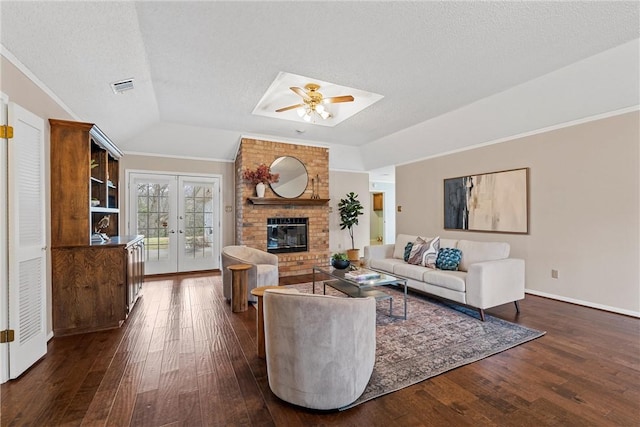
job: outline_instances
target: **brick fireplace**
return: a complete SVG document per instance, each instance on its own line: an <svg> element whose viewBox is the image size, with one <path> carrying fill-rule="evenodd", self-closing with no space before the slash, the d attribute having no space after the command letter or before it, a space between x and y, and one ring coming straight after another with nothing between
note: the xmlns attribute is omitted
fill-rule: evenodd
<svg viewBox="0 0 640 427"><path fill-rule="evenodd" d="M252 139L242 138L235 163L236 191L235 196L236 218L236 244L245 245L267 251L268 239L268 220L292 218L307 218L307 250L302 252L277 253L279 260L279 276L288 276L311 273L313 265L329 263L329 203L313 204L304 203L309 201L313 193L311 178L316 179L316 191L320 199L329 199L329 187L328 148L307 146ZM242 180L242 171L246 168L254 169L262 163L269 165L277 158L282 156L291 156L299 159L305 166L309 177L306 191L298 199L280 199L268 186L265 193L265 199L275 199L282 204L254 204L247 199L256 196L254 187Z"/></svg>

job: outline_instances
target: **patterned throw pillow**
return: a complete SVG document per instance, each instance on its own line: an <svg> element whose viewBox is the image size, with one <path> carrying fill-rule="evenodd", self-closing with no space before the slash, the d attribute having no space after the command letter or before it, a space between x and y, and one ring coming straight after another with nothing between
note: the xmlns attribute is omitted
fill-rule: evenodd
<svg viewBox="0 0 640 427"><path fill-rule="evenodd" d="M411 250L413 246L413 242L408 242L404 249L404 253L403 258L405 262L408 262L408 260L410 256Z"/></svg>
<svg viewBox="0 0 640 427"><path fill-rule="evenodd" d="M462 253L460 249L452 248L440 248L438 252L436 263L436 268L443 270L448 270L457 271L462 258Z"/></svg>
<svg viewBox="0 0 640 427"><path fill-rule="evenodd" d="M427 242L428 246L427 250L424 252L423 256L422 265L429 268L436 268L436 263L440 245L440 238L439 236L432 239L431 241Z"/></svg>
<svg viewBox="0 0 640 427"><path fill-rule="evenodd" d="M409 257L407 261L410 264L417 265L421 265L424 253L428 248L427 242L419 236L414 243L413 242Z"/></svg>

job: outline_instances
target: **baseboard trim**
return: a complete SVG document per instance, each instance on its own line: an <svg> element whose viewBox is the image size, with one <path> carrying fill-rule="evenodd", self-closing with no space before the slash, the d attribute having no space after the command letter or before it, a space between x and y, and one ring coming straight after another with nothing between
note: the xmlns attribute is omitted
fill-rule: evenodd
<svg viewBox="0 0 640 427"><path fill-rule="evenodd" d="M640 318L640 312L636 311L623 309L619 308L576 299L562 296L529 289L525 289L525 293L538 296L570 303L587 307L624 315L633 317Z"/></svg>

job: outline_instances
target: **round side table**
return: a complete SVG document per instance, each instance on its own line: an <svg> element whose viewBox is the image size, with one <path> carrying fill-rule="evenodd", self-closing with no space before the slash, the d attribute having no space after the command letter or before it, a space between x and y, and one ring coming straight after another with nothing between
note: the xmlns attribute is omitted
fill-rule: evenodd
<svg viewBox="0 0 640 427"><path fill-rule="evenodd" d="M227 267L232 273L232 281L231 300L232 312L243 312L247 310L248 306L247 289L248 275L248 271L252 266L248 264L235 264Z"/></svg>
<svg viewBox="0 0 640 427"><path fill-rule="evenodd" d="M265 351L264 324L263 305L263 299L264 291L268 289L274 289L281 288L278 286L261 286L263 287L258 287L251 290L251 294L257 297L257 353L258 357L262 358L266 358Z"/></svg>

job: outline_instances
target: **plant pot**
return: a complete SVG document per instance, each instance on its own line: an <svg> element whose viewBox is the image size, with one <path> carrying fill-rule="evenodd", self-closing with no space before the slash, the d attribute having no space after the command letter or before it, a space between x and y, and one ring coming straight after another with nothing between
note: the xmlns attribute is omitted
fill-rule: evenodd
<svg viewBox="0 0 640 427"><path fill-rule="evenodd" d="M256 184L256 193L257 197L261 198L264 197L265 193L265 184L260 182L261 183Z"/></svg>
<svg viewBox="0 0 640 427"><path fill-rule="evenodd" d="M332 266L337 269L345 269L350 266L350 261L348 260L340 260L332 259L331 262Z"/></svg>
<svg viewBox="0 0 640 427"><path fill-rule="evenodd" d="M358 266L360 258L359 255L359 249L350 249L346 251L349 261L354 264Z"/></svg>

